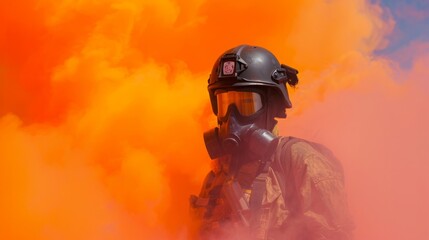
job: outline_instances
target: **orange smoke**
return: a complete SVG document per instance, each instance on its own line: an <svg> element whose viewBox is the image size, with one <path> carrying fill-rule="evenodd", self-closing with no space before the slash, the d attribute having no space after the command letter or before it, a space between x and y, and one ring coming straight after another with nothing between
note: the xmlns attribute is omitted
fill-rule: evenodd
<svg viewBox="0 0 429 240"><path fill-rule="evenodd" d="M296 3L282 1L260 2L178 0L144 1L131 0L79 1L28 0L9 3L0 10L0 210L0 232L3 239L187 239L190 235L187 222L189 193L197 193L210 162L202 139L202 132L210 126L212 120L206 87L208 74L216 57L226 49L242 43L264 46L274 52L281 61L300 70L301 85L291 93L295 108L289 114L289 119L279 124L283 133L321 141L331 147L344 162L348 183L351 207L355 214L358 239L424 239L428 217L428 191L423 175L428 169L426 144L428 139L427 76L428 49L425 43L416 44L408 50L423 49L408 57L416 60L411 71L398 70L389 59L375 58L372 51L385 47L394 24L386 9L363 0L345 1L323 1L309 0Z"/></svg>

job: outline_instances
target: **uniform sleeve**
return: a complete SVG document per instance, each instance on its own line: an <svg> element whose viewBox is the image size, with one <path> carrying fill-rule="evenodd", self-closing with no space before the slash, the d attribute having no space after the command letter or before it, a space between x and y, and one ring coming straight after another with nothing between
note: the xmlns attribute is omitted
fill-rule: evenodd
<svg viewBox="0 0 429 240"><path fill-rule="evenodd" d="M343 172L340 164L331 154L323 154L307 142L299 141L288 146L288 149L282 149L280 163L283 174L285 180L284 191L285 204L289 211L289 215L283 224L283 229L287 239L306 239L311 240L315 239L344 240L352 239L351 234L353 226L348 209L344 184Z"/></svg>
<svg viewBox="0 0 429 240"><path fill-rule="evenodd" d="M203 183L199 196L191 196L190 203L191 207L192 229L193 234L192 239L224 239L228 232L231 232L230 226L222 224L229 215L229 210L224 201L219 201L219 199L221 188L225 179L225 175L222 173L215 173L214 171L210 171L207 175Z"/></svg>

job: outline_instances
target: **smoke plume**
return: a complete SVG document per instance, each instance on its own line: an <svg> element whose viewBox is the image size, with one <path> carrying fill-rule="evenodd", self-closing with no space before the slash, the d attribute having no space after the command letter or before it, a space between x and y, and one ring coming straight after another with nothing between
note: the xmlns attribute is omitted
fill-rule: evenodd
<svg viewBox="0 0 429 240"><path fill-rule="evenodd" d="M428 237L429 191L425 175L429 169L427 144L429 140L428 82L429 42L416 42L390 56L377 56L374 52L387 46L396 22L387 9L376 2L360 0L344 1L241 1L177 0L144 1L130 0L81 1L27 0L10 2L0 9L0 234L3 239L187 239L191 236L188 226L188 195L197 192L210 164L201 135L213 122L206 86L209 71L218 55L227 49L243 43L262 46L272 51L282 62L300 70L298 89L290 90L294 109L288 112L288 119L280 122L281 133L321 142L330 147L342 161L345 169L350 205L355 218L357 239L424 239ZM399 55L409 60L411 67L405 70L392 58Z"/></svg>

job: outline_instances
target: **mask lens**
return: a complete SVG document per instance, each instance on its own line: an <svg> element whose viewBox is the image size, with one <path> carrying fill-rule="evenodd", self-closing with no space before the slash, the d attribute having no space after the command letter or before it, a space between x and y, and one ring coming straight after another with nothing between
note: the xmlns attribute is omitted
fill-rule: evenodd
<svg viewBox="0 0 429 240"><path fill-rule="evenodd" d="M245 117L250 116L258 111L262 108L262 102L260 94L253 92L249 92L227 91L229 92L224 92L217 94L218 117L224 117L226 114L230 105L233 104L236 106L240 114Z"/></svg>

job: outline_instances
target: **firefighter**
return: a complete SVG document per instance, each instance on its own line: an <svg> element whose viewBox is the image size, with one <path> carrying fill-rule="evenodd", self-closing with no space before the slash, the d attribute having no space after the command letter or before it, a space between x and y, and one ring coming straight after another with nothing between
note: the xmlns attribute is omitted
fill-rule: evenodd
<svg viewBox="0 0 429 240"><path fill-rule="evenodd" d="M322 145L293 137L281 137L276 134L276 118L286 118L286 109L292 107L286 85L295 86L298 82L296 69L280 63L271 52L261 47L241 45L228 50L219 57L214 65L208 81L208 88L212 109L218 120L218 127L204 133L204 139L208 152L214 163L213 168L208 174L198 196L190 196L191 208L198 230L198 239L275 239L302 240L324 239L337 240L350 239L353 226L348 210L344 187L344 178L341 164L327 148Z"/></svg>

